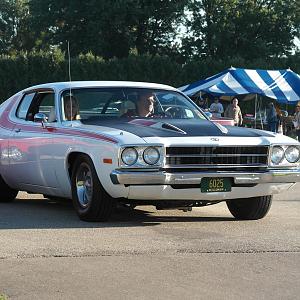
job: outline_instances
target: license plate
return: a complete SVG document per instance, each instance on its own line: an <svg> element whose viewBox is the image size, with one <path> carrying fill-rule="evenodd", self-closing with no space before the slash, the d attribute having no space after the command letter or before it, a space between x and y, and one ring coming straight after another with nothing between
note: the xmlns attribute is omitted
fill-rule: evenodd
<svg viewBox="0 0 300 300"><path fill-rule="evenodd" d="M214 192L227 192L231 191L231 179L229 178L222 178L208 177L206 178L202 178L201 183L201 192L205 193Z"/></svg>

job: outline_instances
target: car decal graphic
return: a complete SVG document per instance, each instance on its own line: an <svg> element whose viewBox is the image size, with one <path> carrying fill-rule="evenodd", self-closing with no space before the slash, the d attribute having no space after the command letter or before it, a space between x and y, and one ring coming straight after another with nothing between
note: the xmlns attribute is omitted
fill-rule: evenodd
<svg viewBox="0 0 300 300"><path fill-rule="evenodd" d="M228 138L233 137L273 137L274 134L254 129L248 129L235 126L229 126L225 127L221 125L217 125L212 122L207 120L185 119L156 118L146 119L136 119L132 120L128 118L99 119L86 119L81 121L84 125L98 126L102 126L110 128L122 130L142 138L149 137L183 137L183 133L185 137L205 137L210 136L223 137L227 136Z"/></svg>
<svg viewBox="0 0 300 300"><path fill-rule="evenodd" d="M132 120L127 123L132 124L147 126L151 126L156 124L157 122L149 120L139 119L136 119Z"/></svg>
<svg viewBox="0 0 300 300"><path fill-rule="evenodd" d="M10 112L16 101L18 97L12 99L10 104L5 109L0 117L0 127L7 130L11 130L16 126L20 129L26 132L31 133L43 133L41 134L54 133L59 135L78 136L84 138L90 138L104 141L116 144L119 142L115 139L102 134L90 132L80 129L75 128L71 129L66 128L48 127L43 128L39 125L22 124L12 121L9 117Z"/></svg>

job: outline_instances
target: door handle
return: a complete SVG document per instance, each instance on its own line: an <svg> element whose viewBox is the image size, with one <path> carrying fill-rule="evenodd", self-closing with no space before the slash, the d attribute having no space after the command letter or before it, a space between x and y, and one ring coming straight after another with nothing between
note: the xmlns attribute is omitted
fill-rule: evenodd
<svg viewBox="0 0 300 300"><path fill-rule="evenodd" d="M17 133L21 132L21 129L19 128L15 129L14 131Z"/></svg>

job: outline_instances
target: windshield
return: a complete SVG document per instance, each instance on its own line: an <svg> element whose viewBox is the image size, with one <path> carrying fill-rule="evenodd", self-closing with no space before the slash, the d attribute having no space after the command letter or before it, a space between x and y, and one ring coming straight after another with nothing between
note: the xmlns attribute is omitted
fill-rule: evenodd
<svg viewBox="0 0 300 300"><path fill-rule="evenodd" d="M186 119L206 119L194 103L190 101L178 92L172 91L152 89L132 88L82 88L80 89L74 89L65 91L62 95L62 104L63 120L80 120L83 122L90 119L125 118L163 118Z"/></svg>

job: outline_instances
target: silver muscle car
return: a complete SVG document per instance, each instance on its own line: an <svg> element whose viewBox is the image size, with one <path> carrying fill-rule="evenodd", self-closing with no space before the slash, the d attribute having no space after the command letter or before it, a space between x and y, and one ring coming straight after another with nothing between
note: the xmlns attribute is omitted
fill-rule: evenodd
<svg viewBox="0 0 300 300"><path fill-rule="evenodd" d="M238 219L260 219L266 215L271 205L273 195L287 190L300 180L300 146L298 142L285 136L263 131L222 125L211 122L193 102L178 90L169 86L156 84L132 82L93 82L49 83L28 88L14 95L0 106L0 148L1 154L0 177L0 201L5 202L12 201L19 191L44 194L47 198L56 197L72 199L76 211L80 219L88 221L103 221L109 218L117 202L130 206L153 204L158 209L176 209L189 210L193 207L205 206L225 201L232 215Z"/></svg>

